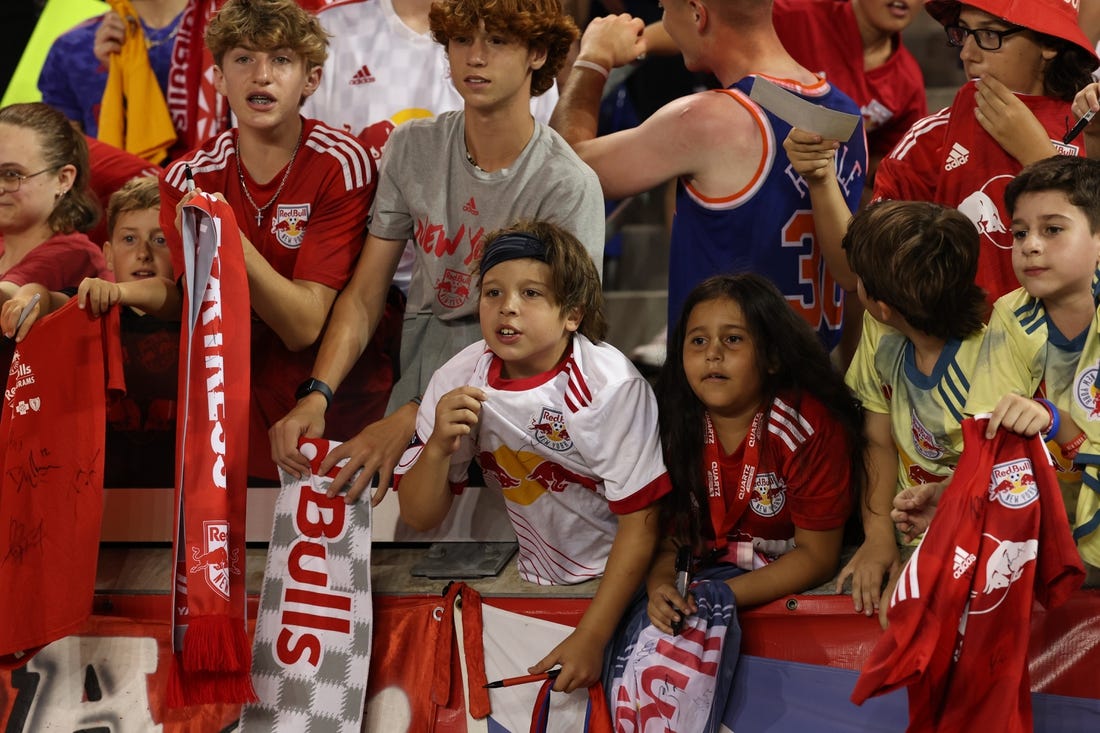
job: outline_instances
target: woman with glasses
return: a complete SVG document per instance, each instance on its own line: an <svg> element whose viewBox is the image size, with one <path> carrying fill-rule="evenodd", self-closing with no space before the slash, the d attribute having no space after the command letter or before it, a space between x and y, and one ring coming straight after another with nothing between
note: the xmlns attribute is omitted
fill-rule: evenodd
<svg viewBox="0 0 1100 733"><path fill-rule="evenodd" d="M45 298L49 293L77 287L85 276L109 277L102 251L84 234L99 218L99 207L88 188L89 171L88 148L84 138L61 113L43 103L11 105L0 109L0 302L4 311L26 308L35 293Z"/></svg>
<svg viewBox="0 0 1100 733"><path fill-rule="evenodd" d="M917 122L878 167L872 199L923 200L956 207L972 220L982 236L977 283L986 290L990 302L1019 286L1011 266L1012 234L1003 199L1004 187L1024 165L1055 154L1084 155L1083 138L1062 142L1076 121L1071 106L1076 93L1090 83L1092 70L1100 63L1077 23L1076 5L1066 0L971 0L929 0L925 9L945 27L948 44L957 48L968 80L950 106ZM842 236L849 216L831 204L834 186L825 173L831 169L832 142L800 130L792 133L785 145L795 167L810 184L818 236ZM832 221L832 230L820 221Z"/></svg>

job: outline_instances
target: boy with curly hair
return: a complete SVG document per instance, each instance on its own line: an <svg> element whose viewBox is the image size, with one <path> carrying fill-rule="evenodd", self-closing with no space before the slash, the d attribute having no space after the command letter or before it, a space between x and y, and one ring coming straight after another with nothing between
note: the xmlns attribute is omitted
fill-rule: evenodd
<svg viewBox="0 0 1100 733"><path fill-rule="evenodd" d="M446 47L452 81L464 101L464 109L400 125L387 143L367 241L352 279L337 301L311 376L318 389L339 387L377 325L387 292L408 238L417 243L402 336L401 376L391 395L386 418L372 424L325 458L322 472L349 458L331 486L337 492L358 469L366 468L348 490L348 501L356 500L373 474L380 474L375 501L381 501L397 461L413 435L419 397L436 369L480 336L473 273L485 233L525 217L556 222L578 238L595 262L601 262L604 236L603 205L598 179L557 133L532 118L529 99L549 89L578 33L574 23L562 10L559 0L444 0L434 5L429 15L433 39ZM272 453L279 465L294 475L307 474L310 466L297 449L298 437L324 433L326 405L322 395L309 391L271 431Z"/></svg>

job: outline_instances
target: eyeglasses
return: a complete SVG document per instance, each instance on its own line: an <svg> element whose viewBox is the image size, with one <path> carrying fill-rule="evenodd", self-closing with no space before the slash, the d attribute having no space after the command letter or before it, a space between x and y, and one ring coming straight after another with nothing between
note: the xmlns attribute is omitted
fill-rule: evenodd
<svg viewBox="0 0 1100 733"><path fill-rule="evenodd" d="M0 192L5 193L14 193L18 191L25 180L56 169L57 167L53 166L31 174L24 175L12 170L6 170L0 171Z"/></svg>
<svg viewBox="0 0 1100 733"><path fill-rule="evenodd" d="M1025 27L1016 27L1006 30L997 30L985 28L973 29L957 25L947 25L945 29L947 37L948 45L955 47L963 47L967 36L973 36L979 48L988 51L995 51L1001 48L1005 37L1027 30Z"/></svg>

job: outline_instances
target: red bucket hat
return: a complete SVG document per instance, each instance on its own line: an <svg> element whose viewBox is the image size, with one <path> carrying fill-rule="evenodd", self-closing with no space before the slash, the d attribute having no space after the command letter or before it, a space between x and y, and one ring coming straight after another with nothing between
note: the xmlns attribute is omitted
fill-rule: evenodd
<svg viewBox="0 0 1100 733"><path fill-rule="evenodd" d="M1100 64L1093 46L1078 25L1078 0L967 0L963 2L956 0L927 0L925 7L928 13L940 23L946 25L957 21L962 5L968 5L1002 19L1012 24L1067 41L1087 51L1096 63Z"/></svg>

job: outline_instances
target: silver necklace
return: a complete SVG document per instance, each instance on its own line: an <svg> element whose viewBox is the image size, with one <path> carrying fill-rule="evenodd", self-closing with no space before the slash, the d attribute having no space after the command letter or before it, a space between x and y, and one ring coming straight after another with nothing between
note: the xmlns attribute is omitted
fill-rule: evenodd
<svg viewBox="0 0 1100 733"><path fill-rule="evenodd" d="M258 228L261 225L264 213L278 198L287 182L291 170L297 153L300 147L302 139L303 130L299 136L295 149L293 151L277 190L268 202L261 207L257 205L250 192L244 178L243 167L238 149L237 162L238 173L241 187L248 201L256 212L256 224Z"/></svg>

